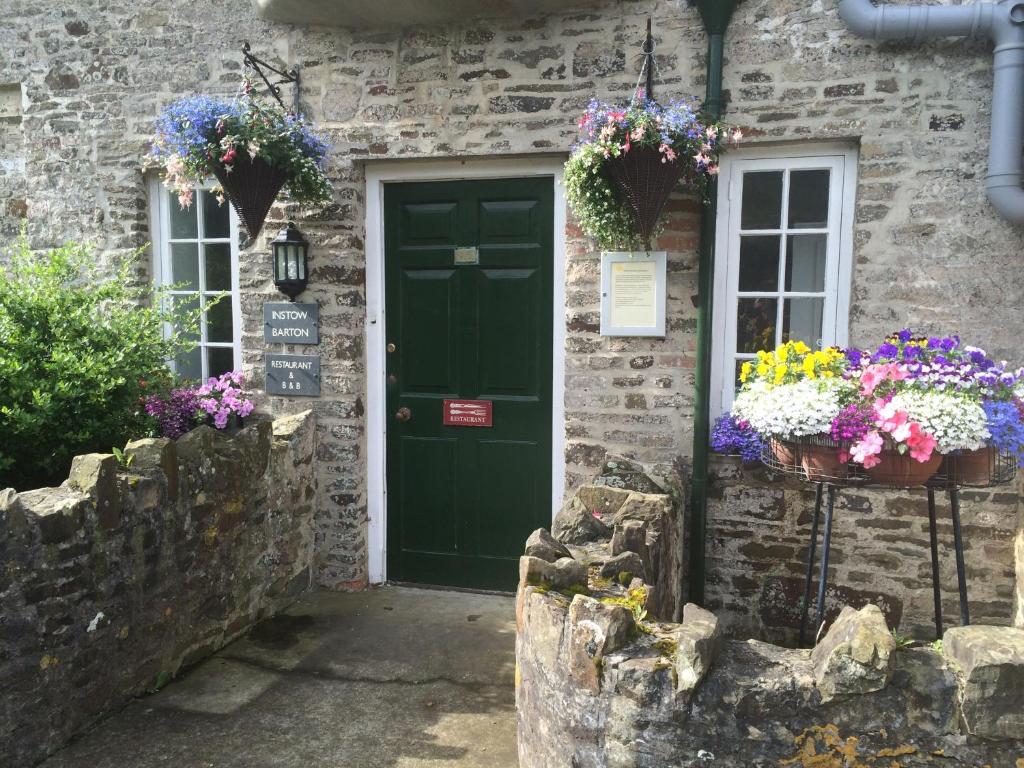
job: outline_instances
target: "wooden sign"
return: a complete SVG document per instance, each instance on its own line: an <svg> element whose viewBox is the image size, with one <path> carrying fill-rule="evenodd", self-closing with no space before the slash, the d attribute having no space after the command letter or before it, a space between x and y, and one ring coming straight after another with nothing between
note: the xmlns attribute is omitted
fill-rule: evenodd
<svg viewBox="0 0 1024 768"><path fill-rule="evenodd" d="M268 395L302 396L320 396L320 357L315 355L289 355L265 354L266 374L265 388Z"/></svg>
<svg viewBox="0 0 1024 768"><path fill-rule="evenodd" d="M443 404L443 426L493 427L493 401L479 400L460 400L444 399Z"/></svg>
<svg viewBox="0 0 1024 768"><path fill-rule="evenodd" d="M268 302L263 304L264 310L264 338L267 343L311 344L318 344L318 303Z"/></svg>

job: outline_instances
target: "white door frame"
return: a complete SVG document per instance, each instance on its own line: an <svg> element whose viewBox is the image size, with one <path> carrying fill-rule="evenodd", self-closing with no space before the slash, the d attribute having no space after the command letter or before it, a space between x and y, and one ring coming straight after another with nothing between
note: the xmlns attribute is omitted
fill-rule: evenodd
<svg viewBox="0 0 1024 768"><path fill-rule="evenodd" d="M494 159L383 161L366 164L366 352L367 439L368 573L370 583L381 583L387 580L386 430L388 424L385 405L385 373L384 186L388 183L482 179L494 178L551 177L554 185L553 281L552 454L552 518L562 502L565 480L564 382L565 378L565 254L566 204L564 188L561 179L565 157L544 156Z"/></svg>

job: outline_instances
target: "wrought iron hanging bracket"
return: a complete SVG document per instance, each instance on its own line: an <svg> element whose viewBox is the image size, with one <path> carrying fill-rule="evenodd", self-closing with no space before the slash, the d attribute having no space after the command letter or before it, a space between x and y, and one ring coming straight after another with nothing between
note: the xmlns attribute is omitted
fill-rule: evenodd
<svg viewBox="0 0 1024 768"><path fill-rule="evenodd" d="M250 44L246 40L242 49L245 67L254 69L266 86L271 96L278 102L282 109L288 110L281 97L281 85L290 84L294 85L292 112L297 115L300 113L300 71L298 66L293 67L289 70L282 70L268 63L251 52ZM281 78L273 82L268 76L268 72Z"/></svg>

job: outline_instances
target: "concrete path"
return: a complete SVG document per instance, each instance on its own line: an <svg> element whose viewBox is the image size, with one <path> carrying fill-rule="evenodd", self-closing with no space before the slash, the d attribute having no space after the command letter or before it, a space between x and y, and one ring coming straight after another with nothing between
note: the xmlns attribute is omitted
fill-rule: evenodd
<svg viewBox="0 0 1024 768"><path fill-rule="evenodd" d="M418 768L516 768L514 714L514 610L512 598L408 588L387 587L360 594L315 593L151 696L139 699L42 764L44 768Z"/></svg>

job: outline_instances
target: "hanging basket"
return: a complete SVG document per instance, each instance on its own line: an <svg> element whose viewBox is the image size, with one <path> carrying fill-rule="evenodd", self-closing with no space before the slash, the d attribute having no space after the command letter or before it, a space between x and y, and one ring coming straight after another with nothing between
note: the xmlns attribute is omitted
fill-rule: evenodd
<svg viewBox="0 0 1024 768"><path fill-rule="evenodd" d="M224 191L248 232L250 240L254 240L258 235L269 211L281 189L288 179L288 173L258 157L254 159L240 156L233 164L230 174L220 167L213 171Z"/></svg>
<svg viewBox="0 0 1024 768"><path fill-rule="evenodd" d="M877 483L894 487L905 488L923 486L936 473L942 461L942 455L934 452L926 462L919 462L908 454L900 454L897 450L884 449L879 456L880 462L871 468L863 468L867 475Z"/></svg>
<svg viewBox="0 0 1024 768"><path fill-rule="evenodd" d="M642 242L649 247L651 238L664 207L683 174L682 162L677 161L663 161L665 156L653 147L637 147L616 157L610 158L604 164L620 200L625 206Z"/></svg>

